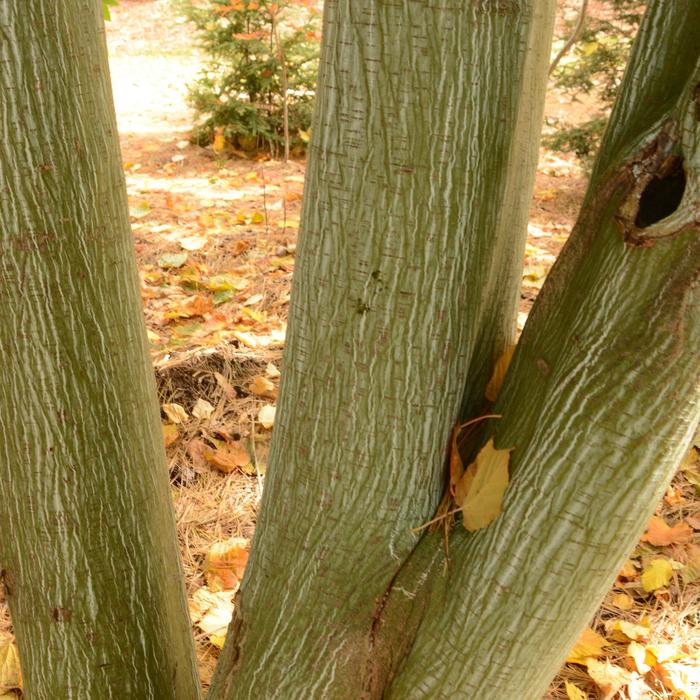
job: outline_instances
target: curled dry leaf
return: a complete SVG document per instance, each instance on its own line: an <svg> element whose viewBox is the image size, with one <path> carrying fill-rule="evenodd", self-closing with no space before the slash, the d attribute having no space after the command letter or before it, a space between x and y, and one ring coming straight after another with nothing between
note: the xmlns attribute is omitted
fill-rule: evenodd
<svg viewBox="0 0 700 700"><path fill-rule="evenodd" d="M689 543L693 536L693 528L685 522L681 522L673 526L669 526L662 517L653 516L650 521L646 532L642 535L641 540L649 543L655 546L667 546L673 544Z"/></svg>
<svg viewBox="0 0 700 700"><path fill-rule="evenodd" d="M180 404L174 403L163 404L162 409L172 424L181 424L186 423L189 417L185 409Z"/></svg>
<svg viewBox="0 0 700 700"><path fill-rule="evenodd" d="M281 374L278 368L274 364L270 362L266 368L266 374L268 378L273 379L280 378Z"/></svg>
<svg viewBox="0 0 700 700"><path fill-rule="evenodd" d="M455 493L455 501L462 510L463 526L471 532L484 528L494 521L501 512L503 498L509 482L508 467L511 449L496 449L492 438L480 451L476 459L466 470L456 486Z"/></svg>

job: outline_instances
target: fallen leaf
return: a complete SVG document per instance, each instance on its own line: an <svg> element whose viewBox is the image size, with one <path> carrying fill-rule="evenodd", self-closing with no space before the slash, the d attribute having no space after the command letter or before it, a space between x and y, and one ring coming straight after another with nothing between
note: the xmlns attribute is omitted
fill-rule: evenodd
<svg viewBox="0 0 700 700"><path fill-rule="evenodd" d="M232 400L236 399L237 395L235 390L228 380L219 372L215 372L214 376L218 384L228 398Z"/></svg>
<svg viewBox="0 0 700 700"><path fill-rule="evenodd" d="M591 628L587 626L584 630L566 658L567 663L586 665L588 658L595 658L601 656L605 647L610 645L608 640L604 637L596 632Z"/></svg>
<svg viewBox="0 0 700 700"><path fill-rule="evenodd" d="M676 645L666 643L660 644L651 644L647 645L646 650L652 657L650 662L654 665L661 664L671 661L675 661L686 656Z"/></svg>
<svg viewBox="0 0 700 700"><path fill-rule="evenodd" d="M696 513L696 514L686 517L685 521L695 530L700 530L700 513Z"/></svg>
<svg viewBox="0 0 700 700"><path fill-rule="evenodd" d="M196 418L200 420L206 420L210 418L214 412L214 408L211 403L199 397L192 410L192 415Z"/></svg>
<svg viewBox="0 0 700 700"><path fill-rule="evenodd" d="M624 593L618 593L620 594L615 594L611 597L610 602L611 604L621 610L631 610L634 606L634 599L630 596Z"/></svg>
<svg viewBox="0 0 700 700"><path fill-rule="evenodd" d="M268 404L265 404L260 410L258 414L258 420L263 427L267 429L271 429L273 427L275 419L276 407Z"/></svg>
<svg viewBox="0 0 700 700"><path fill-rule="evenodd" d="M632 560L629 559L625 561L622 567L618 573L618 578L627 580L631 580L636 578L638 574L638 571L635 564Z"/></svg>
<svg viewBox="0 0 700 700"><path fill-rule="evenodd" d="M189 603L190 615L194 624L207 634L225 637L227 629L233 613L233 591L212 592L203 587L196 591Z"/></svg>
<svg viewBox="0 0 700 700"><path fill-rule="evenodd" d="M269 378L273 379L278 378L282 375L274 364L270 362L266 368L266 374Z"/></svg>
<svg viewBox="0 0 700 700"><path fill-rule="evenodd" d="M674 697L685 698L688 700L697 700L700 689L700 668L696 663L694 666L678 663L666 663L656 667L656 670L660 677L663 684L668 690L679 694Z"/></svg>
<svg viewBox="0 0 700 700"><path fill-rule="evenodd" d="M681 522L671 527L667 524L663 518L654 515L649 522L647 531L642 535L641 540L649 543L655 546L666 546L673 544L688 543L692 538L693 534L693 530L686 522Z"/></svg>
<svg viewBox="0 0 700 700"><path fill-rule="evenodd" d="M235 537L226 541L213 544L206 555L204 567L207 577L207 584L210 590L219 586L223 589L235 589L242 578L247 564L249 551L249 540L242 538Z"/></svg>
<svg viewBox="0 0 700 700"><path fill-rule="evenodd" d="M162 255L158 260L159 267L163 269L168 269L179 268L183 266L187 260L188 255L185 251L184 253L170 253Z"/></svg>
<svg viewBox="0 0 700 700"><path fill-rule="evenodd" d="M631 658L636 671L644 676L651 668L650 660L653 664L653 658L650 657L645 646L635 641L631 641L627 648L627 653Z"/></svg>
<svg viewBox="0 0 700 700"><path fill-rule="evenodd" d="M462 510L462 520L464 528L472 532L486 527L497 518L501 511L502 502L509 480L508 467L511 449L495 449L493 437L481 450L473 463L469 465L456 488L455 501Z"/></svg>
<svg viewBox="0 0 700 700"><path fill-rule="evenodd" d="M268 379L258 374L249 384L249 390L255 395L268 398L275 398L277 394L277 390L274 384Z"/></svg>
<svg viewBox="0 0 700 700"><path fill-rule="evenodd" d="M172 424L163 424L162 427L163 434L165 446L166 448L169 447L177 441L179 437L179 432L176 425Z"/></svg>
<svg viewBox="0 0 700 700"><path fill-rule="evenodd" d="M641 576L642 586L646 592L651 592L668 585L672 577L673 572L673 568L670 562L665 559L654 559L644 569Z"/></svg>
<svg viewBox="0 0 700 700"><path fill-rule="evenodd" d="M163 403L162 408L171 423L178 424L186 423L189 417L185 409L180 404L174 403L164 404Z"/></svg>
<svg viewBox="0 0 700 700"><path fill-rule="evenodd" d="M648 626L637 624L624 620L617 620L613 629L622 633L628 640L637 641L647 640L651 634L651 630Z"/></svg>
<svg viewBox="0 0 700 700"><path fill-rule="evenodd" d="M18 651L16 645L12 642L6 641L0 643L0 692L8 691L17 688L21 688L21 674Z"/></svg>
<svg viewBox="0 0 700 700"><path fill-rule="evenodd" d="M180 246L185 250L190 251L194 251L198 250L202 248L206 245L207 241L207 237L197 236L193 236L191 237L187 237L180 239Z"/></svg>
<svg viewBox="0 0 700 700"><path fill-rule="evenodd" d="M588 700L588 695L574 684L569 682L570 681L565 681L565 688L567 696L569 700Z"/></svg>
<svg viewBox="0 0 700 700"><path fill-rule="evenodd" d="M496 363L491 377L485 392L485 396L488 401L495 403L496 401L515 350L515 344L508 347L504 353L499 358Z"/></svg>
<svg viewBox="0 0 700 700"><path fill-rule="evenodd" d="M621 667L613 664L606 660L601 662L593 658L589 658L586 664L589 674L596 684L601 690L603 694L600 700L609 700L632 680L633 674Z"/></svg>
<svg viewBox="0 0 700 700"><path fill-rule="evenodd" d="M206 461L220 470L225 473L229 473L238 468L243 468L250 464L250 457L246 448L239 442L232 442L230 443L222 443L220 447L215 449L207 448L203 449L203 456Z"/></svg>

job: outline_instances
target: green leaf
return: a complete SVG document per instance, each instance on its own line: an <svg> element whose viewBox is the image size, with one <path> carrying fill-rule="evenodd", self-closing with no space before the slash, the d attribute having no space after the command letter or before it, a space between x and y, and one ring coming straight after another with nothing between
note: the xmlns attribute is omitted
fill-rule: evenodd
<svg viewBox="0 0 700 700"><path fill-rule="evenodd" d="M109 8L109 6L118 6L118 0L102 0L103 11L103 15L105 20L110 20L111 18Z"/></svg>

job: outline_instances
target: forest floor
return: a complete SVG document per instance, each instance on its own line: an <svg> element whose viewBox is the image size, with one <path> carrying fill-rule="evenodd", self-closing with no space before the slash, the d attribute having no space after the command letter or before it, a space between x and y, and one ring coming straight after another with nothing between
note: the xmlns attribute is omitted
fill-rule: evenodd
<svg viewBox="0 0 700 700"><path fill-rule="evenodd" d="M186 104L187 87L203 63L189 24L177 16L169 0L120 0L107 27L110 61L134 239L142 282L144 309L161 396L164 432L189 600L203 686L208 685L230 619L233 595L244 567L261 492L274 415L303 188L305 161L284 162L195 146L187 141L193 118ZM694 449L663 498L647 531L545 698L697 698L700 684L700 466ZM583 197L586 178L575 158L542 149L531 213L518 324L520 328L555 257L568 237ZM577 119L588 107L550 91L547 102L547 116ZM9 617L0 598L0 649L11 633Z"/></svg>

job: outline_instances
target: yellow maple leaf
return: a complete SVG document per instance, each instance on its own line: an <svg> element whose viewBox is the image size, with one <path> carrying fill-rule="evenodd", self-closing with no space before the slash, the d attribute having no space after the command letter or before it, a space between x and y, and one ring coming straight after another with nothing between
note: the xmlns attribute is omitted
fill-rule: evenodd
<svg viewBox="0 0 700 700"><path fill-rule="evenodd" d="M599 634L589 627L584 629L576 643L569 653L566 659L567 663L573 663L582 665L586 665L588 658L595 658L603 655L603 649L610 644L606 638Z"/></svg>
<svg viewBox="0 0 700 700"><path fill-rule="evenodd" d="M673 574L673 569L671 563L665 559L653 559L644 569L641 576L642 586L646 592L652 592L669 584Z"/></svg>
<svg viewBox="0 0 700 700"><path fill-rule="evenodd" d="M588 695L574 684L568 681L565 681L565 688L567 696L569 700L588 700Z"/></svg>
<svg viewBox="0 0 700 700"><path fill-rule="evenodd" d="M495 449L493 437L481 450L474 461L466 470L455 490L455 501L462 510L464 528L471 532L487 527L501 512L503 498L509 482L508 465L512 449Z"/></svg>
<svg viewBox="0 0 700 700"><path fill-rule="evenodd" d="M485 396L487 400L493 403L496 401L515 350L515 344L508 347L504 353L498 359L494 367L493 373L487 386L485 392Z"/></svg>

